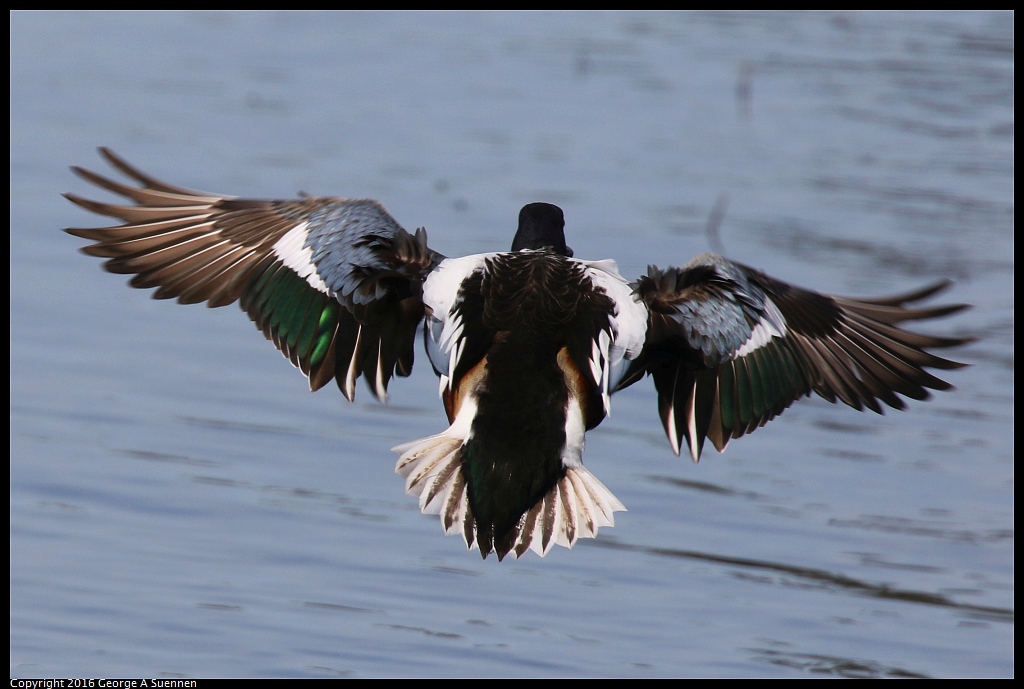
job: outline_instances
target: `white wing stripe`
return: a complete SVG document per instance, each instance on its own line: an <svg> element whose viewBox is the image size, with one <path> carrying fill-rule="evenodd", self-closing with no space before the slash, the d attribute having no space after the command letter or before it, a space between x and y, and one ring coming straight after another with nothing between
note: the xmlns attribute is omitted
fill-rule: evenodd
<svg viewBox="0 0 1024 689"><path fill-rule="evenodd" d="M764 313L752 331L748 339L735 354L733 358L740 358L765 345L774 337L784 337L787 332L785 319L774 303L770 299L766 299L764 307Z"/></svg>
<svg viewBox="0 0 1024 689"><path fill-rule="evenodd" d="M315 289L329 295L331 292L318 273L317 268L312 258L313 250L305 244L309 234L309 221L305 221L290 230L274 244L273 251L287 267L294 271L298 276L303 278Z"/></svg>

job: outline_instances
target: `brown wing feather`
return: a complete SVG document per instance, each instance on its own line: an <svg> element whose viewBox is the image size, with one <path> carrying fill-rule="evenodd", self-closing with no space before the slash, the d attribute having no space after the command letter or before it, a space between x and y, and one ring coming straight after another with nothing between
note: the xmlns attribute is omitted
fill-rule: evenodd
<svg viewBox="0 0 1024 689"><path fill-rule="evenodd" d="M730 440L750 432L782 412L796 400L813 392L832 402L839 400L858 410L868 409L881 414L885 405L899 410L906 406L901 397L926 400L930 390L946 390L952 386L924 369L955 369L965 365L925 351L968 344L972 338L936 337L902 330L901 323L950 316L968 307L960 304L918 309L914 304L949 287L948 280L903 295L877 299L834 297L798 288L717 256L705 255L681 269L652 269L636 283L636 293L649 306L650 318L646 348L627 377L627 385L645 371L654 377L662 420L673 449L678 453L685 441L695 462L699 457L706 437L721 451Z"/></svg>
<svg viewBox="0 0 1024 689"><path fill-rule="evenodd" d="M382 399L392 375L409 375L412 367L415 330L423 315L421 281L442 257L427 248L425 231L409 234L396 223L378 203L372 201L309 197L287 201L241 199L168 185L134 168L107 148L99 151L113 167L141 186L126 184L76 166L74 172L97 187L131 200L131 205L95 201L68 193L66 198L88 211L122 221L119 225L95 228L72 228L65 231L93 242L83 252L103 259L109 272L134 275L129 284L138 288L156 288L154 298L219 307L238 301L268 338L308 377L311 389L318 389L334 378L347 398L354 398L354 382L361 374ZM319 265L312 262L311 235L316 230L317 248L332 257L333 274L321 275ZM292 246L283 249L279 243L293 230L305 231ZM358 217L354 223L345 224L349 210Z"/></svg>

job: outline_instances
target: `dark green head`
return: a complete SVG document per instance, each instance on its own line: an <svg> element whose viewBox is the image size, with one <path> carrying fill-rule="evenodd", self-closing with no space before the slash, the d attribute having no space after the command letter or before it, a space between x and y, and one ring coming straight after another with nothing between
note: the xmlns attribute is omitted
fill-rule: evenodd
<svg viewBox="0 0 1024 689"><path fill-rule="evenodd" d="M551 248L554 252L567 257L573 257L572 249L566 245L564 234L564 215L562 209L551 203L529 203L521 209L519 216L519 225L512 246L512 251L518 251L526 249L539 249L547 247Z"/></svg>

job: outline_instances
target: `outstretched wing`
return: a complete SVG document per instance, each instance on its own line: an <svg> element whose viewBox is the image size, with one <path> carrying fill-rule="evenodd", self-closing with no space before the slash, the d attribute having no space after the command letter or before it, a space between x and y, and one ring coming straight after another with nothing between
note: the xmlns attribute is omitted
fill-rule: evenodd
<svg viewBox="0 0 1024 689"><path fill-rule="evenodd" d="M948 287L947 281L905 295L884 299L867 300L829 296L791 286L753 269L707 253L683 267L662 270L653 266L635 284L635 292L650 311L645 349L626 374L620 389L650 372L659 395L659 411L672 448L678 454L684 440L694 461L698 461L706 437L722 452L728 442L765 424L801 397L814 392L832 402L841 401L854 408L882 413L881 403L900 410L905 406L899 395L914 399L927 399L927 389L944 390L952 386L923 369L955 369L965 365L930 354L926 349L952 347L967 343L971 339L933 337L904 330L897 326L907 321L936 318L963 310L966 304L919 309L907 307Z"/></svg>
<svg viewBox="0 0 1024 689"><path fill-rule="evenodd" d="M112 273L135 274L129 284L138 288L158 288L153 297L218 307L237 301L269 339L308 377L312 391L334 379L348 400L354 399L356 379L362 374L378 398L384 399L391 376L411 373L416 328L424 313L421 283L443 257L428 248L423 228L411 235L398 224L379 203L374 200L306 197L289 201L250 200L199 192L162 183L128 165L107 148L99 151L112 166L142 186L116 182L79 167L72 168L81 178L132 201L132 206L91 201L69 193L64 196L87 210L123 221L115 227L66 229L70 234L95 241L82 252L106 259L105 268Z"/></svg>

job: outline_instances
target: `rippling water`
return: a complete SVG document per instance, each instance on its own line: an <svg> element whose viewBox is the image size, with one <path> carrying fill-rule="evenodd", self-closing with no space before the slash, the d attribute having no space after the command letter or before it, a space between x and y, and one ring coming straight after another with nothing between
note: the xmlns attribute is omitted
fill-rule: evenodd
<svg viewBox="0 0 1024 689"><path fill-rule="evenodd" d="M12 13L11 18L11 676L1013 676L1014 36L1012 14L710 13L176 14ZM594 541L517 561L480 561L404 495L389 447L444 428L435 380L424 362L382 408L362 388L351 406L333 389L310 395L304 381L235 308L216 310L153 301L75 251L82 243L59 228L96 223L58 195L90 191L66 166L99 167L96 145L107 145L158 177L189 187L271 199L306 193L379 197L407 228L425 225L436 250L454 255L507 248L521 204L541 199L564 206L569 241L580 258L616 258L625 276L686 260L721 243L728 255L803 286L844 294L887 294L950 276L958 283L945 299L974 303L974 310L922 330L981 339L955 355L973 367L947 375L958 389L880 418L810 399L696 466L673 456L663 436L649 383L615 396L612 416L590 436L585 461L629 509Z"/></svg>

